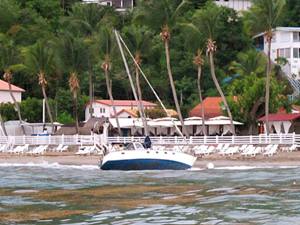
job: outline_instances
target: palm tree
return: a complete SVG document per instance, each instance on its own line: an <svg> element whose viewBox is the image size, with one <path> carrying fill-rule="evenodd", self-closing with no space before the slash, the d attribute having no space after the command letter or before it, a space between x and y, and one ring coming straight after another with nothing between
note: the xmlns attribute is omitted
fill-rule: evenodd
<svg viewBox="0 0 300 225"><path fill-rule="evenodd" d="M73 5L69 15L63 20L63 24L73 33L76 31L78 35L83 37L87 46L89 50L87 59L89 79L89 96L90 100L89 109L90 117L94 116L93 115L93 108L92 103L93 95L92 91L93 87L93 65L97 63L97 56L94 54L99 54L94 51L95 39L94 36L98 33L102 25L108 26L109 25L113 26L117 24L119 19L116 13L112 7L107 7L97 4L83 4L79 3Z"/></svg>
<svg viewBox="0 0 300 225"><path fill-rule="evenodd" d="M267 56L268 60L266 74L266 82L265 105L266 127L267 134L271 133L270 132L269 121L269 111L270 91L270 87L271 69L272 71L271 64L271 45L273 37L273 30L277 25L283 11L285 4L285 0L253 0L253 4L248 13L246 13L246 20L253 34L257 32L265 32L265 37L267 44Z"/></svg>
<svg viewBox="0 0 300 225"><path fill-rule="evenodd" d="M56 64L54 60L54 53L51 47L49 42L43 40L39 40L36 44L25 49L24 49L22 53L24 58L24 64L27 70L38 75L38 82L41 87L42 93L45 100L47 111L48 116L50 120L52 128L52 133L54 130L53 119L51 109L49 105L47 94L46 92L47 82L46 75L51 74L54 70Z"/></svg>
<svg viewBox="0 0 300 225"><path fill-rule="evenodd" d="M242 52L237 55L237 61L233 61L230 66L230 70L232 70L239 75L244 76L249 76L253 74L258 74L260 75L265 72L266 57L265 57L259 52L254 49L252 49L246 52Z"/></svg>
<svg viewBox="0 0 300 225"><path fill-rule="evenodd" d="M76 133L79 133L78 113L78 94L80 86L79 87L79 82L78 77L76 73L77 72L71 72L69 79L69 86L73 96L74 106L75 117L76 127Z"/></svg>
<svg viewBox="0 0 300 225"><path fill-rule="evenodd" d="M1 112L0 114L0 122L2 131L5 136L8 136L7 133L3 119Z"/></svg>
<svg viewBox="0 0 300 225"><path fill-rule="evenodd" d="M200 103L201 105L203 101L202 95L201 82L202 67L204 63L204 60L202 56L202 51L199 49L198 49L193 61L194 65L196 65L198 70L197 77L197 84L198 92ZM204 135L206 136L207 134L205 126L205 110L203 104L201 108L202 126L202 130Z"/></svg>
<svg viewBox="0 0 300 225"><path fill-rule="evenodd" d="M174 101L176 108L181 124L183 132L186 136L190 136L189 135L184 125L183 118L178 100L176 89L171 68L170 57L170 50L169 45L171 37L171 30L175 27L177 18L182 12L185 6L188 2L188 0L183 0L179 3L173 0L163 0L159 1L152 0L146 1L141 5L142 7L137 10L138 14L134 17L137 22L143 21L155 28L160 27L161 31L160 36L164 44L166 61L167 68L169 80L173 96Z"/></svg>
<svg viewBox="0 0 300 225"><path fill-rule="evenodd" d="M215 5L214 3L208 2L203 9L199 10L196 11L193 17L193 22L198 29L202 31L206 36L207 43L206 47L209 60L211 75L214 83L221 97L226 110L228 115L230 119L231 127L231 131L235 136L235 131L233 123L232 115L228 104L223 92L217 79L215 71L214 56L215 51L216 52L217 48L215 38L216 35L215 32L220 22L219 17L221 13L221 8Z"/></svg>
<svg viewBox="0 0 300 225"><path fill-rule="evenodd" d="M59 35L56 46L58 54L59 60L59 65L62 71L69 74L69 86L72 93L74 105L74 112L76 127L76 133L80 132L79 131L78 120L78 109L77 105L79 88L80 88L78 74L86 70L87 68L88 49L87 49L83 38L77 37L72 34L73 33L67 32L62 33L64 34Z"/></svg>
<svg viewBox="0 0 300 225"><path fill-rule="evenodd" d="M18 59L19 57L19 53L15 47L14 42L5 38L0 42L0 70L4 71L4 75L3 76L4 80L8 83L9 91L11 97L15 106L18 116L20 125L22 129L23 134L25 135L25 130L23 125L22 127L22 123L23 121L21 115L20 107L18 102L17 102L15 97L12 91L12 87L11 83L13 74L12 73L12 67L17 64ZM3 121L1 121L1 124L3 124L2 128L5 134L6 134L6 130L4 126Z"/></svg>
<svg viewBox="0 0 300 225"><path fill-rule="evenodd" d="M194 52L192 53L196 52L193 59L193 63L197 68L197 86L200 104L202 104L203 100L202 96L201 79L202 71L202 67L204 64L204 59L202 54L202 50L204 45L203 35L201 31L201 30L192 23L180 23L181 29L182 29L184 34L185 34L185 44L189 51ZM202 126L203 134L207 135L206 129L205 126L205 111L204 107L201 107Z"/></svg>
<svg viewBox="0 0 300 225"><path fill-rule="evenodd" d="M119 135L121 135L121 130L118 116L117 115L117 111L114 102L114 100L112 92L112 87L109 73L110 73L112 61L111 63L111 56L113 49L112 31L107 27L103 28L102 28L99 34L100 34L100 39L98 43L100 47L100 52L102 59L102 63L101 67L104 72L106 82L106 86L109 97L113 110L114 116L116 119L117 127Z"/></svg>
<svg viewBox="0 0 300 225"><path fill-rule="evenodd" d="M140 81L140 75L138 66L139 67L140 67L142 62L142 58L145 53L149 48L149 46L148 46L151 41L151 33L144 27L140 27L133 25L132 26L126 27L125 28L123 32L127 40L127 43L129 47L134 54L135 61L134 65L135 69L135 79L137 92L140 106L142 113L141 117L144 119L146 118L145 110L143 104L142 91ZM146 128L145 126L145 131L147 130L148 132L147 122L145 119Z"/></svg>

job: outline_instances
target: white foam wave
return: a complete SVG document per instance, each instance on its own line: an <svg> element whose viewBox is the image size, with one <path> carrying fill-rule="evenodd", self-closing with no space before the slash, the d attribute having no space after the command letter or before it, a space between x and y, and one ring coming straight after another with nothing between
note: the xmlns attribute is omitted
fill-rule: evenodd
<svg viewBox="0 0 300 225"><path fill-rule="evenodd" d="M300 166L279 166L273 165L275 166L231 166L225 167L227 166L223 167L216 167L213 169L220 170L245 170L262 169L277 169L275 168L282 169L286 169L299 168Z"/></svg>
<svg viewBox="0 0 300 225"><path fill-rule="evenodd" d="M31 162L27 163L0 163L0 167L37 167L41 168L58 169L71 169L90 170L97 170L100 168L96 165L65 165L57 163L50 163L46 161L45 162L39 163L35 163Z"/></svg>

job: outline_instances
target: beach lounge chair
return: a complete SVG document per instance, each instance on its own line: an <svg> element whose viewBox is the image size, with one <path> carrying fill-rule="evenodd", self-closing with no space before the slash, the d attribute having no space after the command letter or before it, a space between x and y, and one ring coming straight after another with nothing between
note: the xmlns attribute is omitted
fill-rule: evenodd
<svg viewBox="0 0 300 225"><path fill-rule="evenodd" d="M216 148L216 151L219 151L223 148L224 144L220 143L222 144L218 144Z"/></svg>
<svg viewBox="0 0 300 225"><path fill-rule="evenodd" d="M254 152L255 148L253 145L249 145L241 154L243 156L249 156Z"/></svg>
<svg viewBox="0 0 300 225"><path fill-rule="evenodd" d="M59 144L55 150L55 151L59 151L57 152L61 151L62 147L63 149L63 144Z"/></svg>
<svg viewBox="0 0 300 225"><path fill-rule="evenodd" d="M79 150L74 154L79 155L87 155L91 153L91 149L90 151L91 146L83 146L79 148Z"/></svg>
<svg viewBox="0 0 300 225"><path fill-rule="evenodd" d="M0 146L0 152L4 152L6 150L6 146L8 145L4 144Z"/></svg>
<svg viewBox="0 0 300 225"><path fill-rule="evenodd" d="M29 150L29 144L25 144L23 147L22 145L18 152L15 153L19 154L23 154Z"/></svg>
<svg viewBox="0 0 300 225"><path fill-rule="evenodd" d="M234 146L229 148L225 151L225 155L233 155L239 152L239 148L241 147L238 146Z"/></svg>
<svg viewBox="0 0 300 225"><path fill-rule="evenodd" d="M278 145L273 145L271 149L270 149L264 153L264 156L266 156L270 157L277 153L278 147Z"/></svg>
<svg viewBox="0 0 300 225"><path fill-rule="evenodd" d="M239 147L239 151L243 152L243 151L249 146L245 144Z"/></svg>
<svg viewBox="0 0 300 225"><path fill-rule="evenodd" d="M252 151L251 156L254 157L258 154L262 153L262 147L259 146L257 147Z"/></svg>
<svg viewBox="0 0 300 225"><path fill-rule="evenodd" d="M48 146L49 145L41 145L35 148L31 151L29 151L26 153L33 154L45 154L43 153L47 150Z"/></svg>
<svg viewBox="0 0 300 225"><path fill-rule="evenodd" d="M289 151L291 152L297 150L297 146L295 145L293 145L289 147L288 150Z"/></svg>
<svg viewBox="0 0 300 225"><path fill-rule="evenodd" d="M208 155L214 152L215 150L215 146L211 146L213 145L210 146L206 149L203 151L203 154L207 156Z"/></svg>
<svg viewBox="0 0 300 225"><path fill-rule="evenodd" d="M19 153L22 149L23 147L19 145L14 148L8 151L10 152L7 153L15 154L19 154Z"/></svg>
<svg viewBox="0 0 300 225"><path fill-rule="evenodd" d="M273 146L274 145L270 144L268 145L264 148L262 149L266 152L269 151Z"/></svg>

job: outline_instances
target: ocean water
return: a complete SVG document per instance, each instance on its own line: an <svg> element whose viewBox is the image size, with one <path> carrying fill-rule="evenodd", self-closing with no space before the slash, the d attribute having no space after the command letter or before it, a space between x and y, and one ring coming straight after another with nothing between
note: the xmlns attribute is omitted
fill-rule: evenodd
<svg viewBox="0 0 300 225"><path fill-rule="evenodd" d="M227 167L215 169L194 169L187 171L150 171L140 172L101 171L95 166L65 166L45 163L40 165L26 164L0 164L0 224L34 224L49 225L63 224L67 225L112 224L121 225L130 224L205 224L209 225L216 224L300 224L300 168L294 167L271 168L237 167Z"/></svg>

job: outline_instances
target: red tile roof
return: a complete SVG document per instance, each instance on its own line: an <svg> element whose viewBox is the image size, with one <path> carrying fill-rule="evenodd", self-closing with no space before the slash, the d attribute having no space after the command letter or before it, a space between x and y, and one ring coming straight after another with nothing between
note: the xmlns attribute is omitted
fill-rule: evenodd
<svg viewBox="0 0 300 225"><path fill-rule="evenodd" d="M203 104L204 107L204 113L206 118L210 118L219 116L223 115L222 109L221 106L222 101L221 97L206 97L202 103L202 104L199 104L192 109L189 114L190 117L201 117L201 110Z"/></svg>
<svg viewBox="0 0 300 225"><path fill-rule="evenodd" d="M119 113L118 111L116 115L118 116L122 113L125 112L132 116L132 117L136 118L137 116L137 112L136 111L134 112L133 110L123 109L119 111Z"/></svg>
<svg viewBox="0 0 300 225"><path fill-rule="evenodd" d="M138 102L137 102L134 100L114 100L114 105L117 106L124 106L126 107L137 106ZM109 100L95 100L95 102L106 105L112 106L111 101ZM141 101L143 102L143 106L148 107L153 107L157 106L157 104L146 101Z"/></svg>
<svg viewBox="0 0 300 225"><path fill-rule="evenodd" d="M297 113L293 114L269 114L269 121L292 121L300 118L300 113ZM266 117L264 116L260 118L259 117L259 121L265 121L266 119Z"/></svg>
<svg viewBox="0 0 300 225"><path fill-rule="evenodd" d="M8 83L2 80L0 80L0 90L5 91L9 91L9 87ZM17 92L25 92L25 90L21 88L14 85L11 85L12 89L12 91Z"/></svg>

